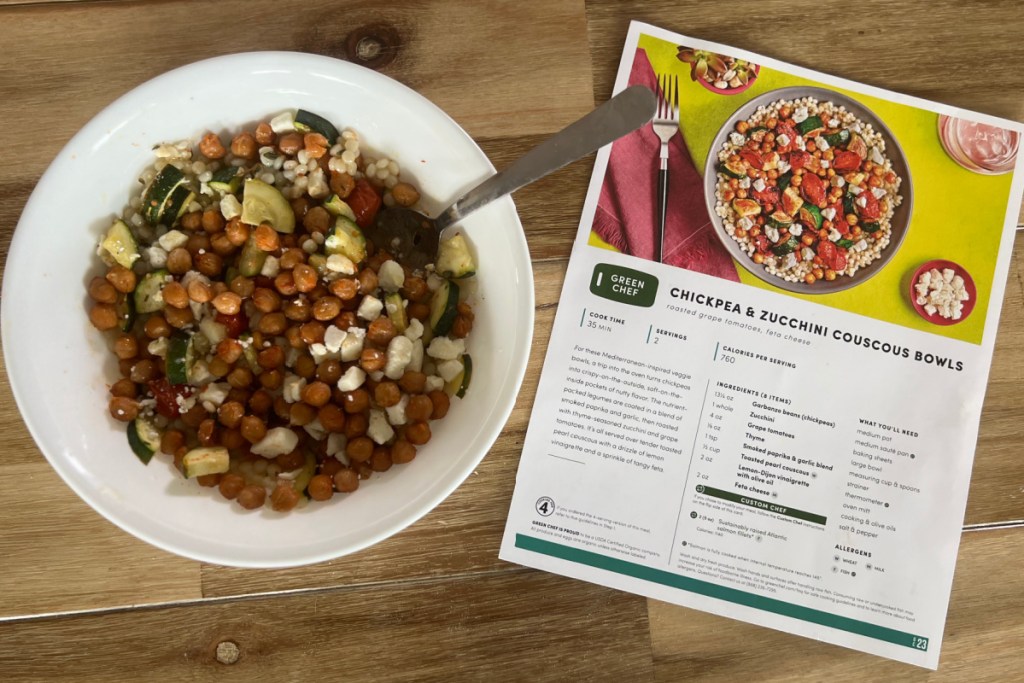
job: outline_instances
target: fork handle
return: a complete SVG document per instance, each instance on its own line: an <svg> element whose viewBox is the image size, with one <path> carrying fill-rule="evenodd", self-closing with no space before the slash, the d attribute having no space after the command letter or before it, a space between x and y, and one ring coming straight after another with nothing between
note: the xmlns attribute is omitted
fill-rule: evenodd
<svg viewBox="0 0 1024 683"><path fill-rule="evenodd" d="M651 121L657 105L656 97L650 89L639 84L627 88L577 121L550 137L499 173L490 177L466 193L434 220L439 231L493 200L510 193L590 153Z"/></svg>
<svg viewBox="0 0 1024 683"><path fill-rule="evenodd" d="M668 182L668 176L669 176L667 155L663 153L660 162L660 167L658 179L658 195L657 199L658 217L657 233L655 237L655 260L660 263L663 262L664 239L667 208ZM667 145L663 148L663 151L667 151Z"/></svg>

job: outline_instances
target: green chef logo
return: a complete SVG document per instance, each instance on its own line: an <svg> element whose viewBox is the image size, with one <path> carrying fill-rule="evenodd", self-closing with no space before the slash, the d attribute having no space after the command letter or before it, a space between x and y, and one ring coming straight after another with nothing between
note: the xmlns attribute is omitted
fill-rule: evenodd
<svg viewBox="0 0 1024 683"><path fill-rule="evenodd" d="M658 280L655 276L629 268L608 264L597 264L594 269L590 285L590 290L593 294L616 302L643 307L651 307L655 301L658 285Z"/></svg>

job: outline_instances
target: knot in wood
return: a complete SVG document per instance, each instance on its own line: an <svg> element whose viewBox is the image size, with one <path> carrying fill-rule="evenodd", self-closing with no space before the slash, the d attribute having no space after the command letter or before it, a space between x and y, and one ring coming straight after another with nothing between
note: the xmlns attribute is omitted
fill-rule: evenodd
<svg viewBox="0 0 1024 683"><path fill-rule="evenodd" d="M401 45L401 40L397 31L393 26L386 24L372 24L353 30L347 37L345 43L346 56L349 60L366 67L373 69L380 69L393 61Z"/></svg>
<svg viewBox="0 0 1024 683"><path fill-rule="evenodd" d="M228 665L234 664L238 661L240 654L240 650L236 642L226 640L219 643L216 648L216 657L217 661L223 664Z"/></svg>

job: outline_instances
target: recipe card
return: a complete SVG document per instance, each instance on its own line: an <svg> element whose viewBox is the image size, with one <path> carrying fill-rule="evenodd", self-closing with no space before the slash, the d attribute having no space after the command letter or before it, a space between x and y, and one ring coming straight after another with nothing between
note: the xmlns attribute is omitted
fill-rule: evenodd
<svg viewBox="0 0 1024 683"><path fill-rule="evenodd" d="M926 667L937 668L980 418L1024 180L1018 146L1024 127L1015 123L881 90L634 22L630 29L614 90L644 83L664 99L657 121L600 150L567 272L522 455L500 557L518 563Z"/></svg>

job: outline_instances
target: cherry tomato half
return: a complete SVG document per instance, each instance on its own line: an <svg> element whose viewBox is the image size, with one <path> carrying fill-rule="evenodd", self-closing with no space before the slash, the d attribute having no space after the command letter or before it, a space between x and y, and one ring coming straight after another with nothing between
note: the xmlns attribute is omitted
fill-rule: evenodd
<svg viewBox="0 0 1024 683"><path fill-rule="evenodd" d="M374 219L382 204L382 197L373 186L366 180L362 178L356 181L356 185L346 201L355 213L357 225L362 228L368 227L373 223Z"/></svg>
<svg viewBox="0 0 1024 683"><path fill-rule="evenodd" d="M231 315L219 313L215 316L215 321L225 326L229 338L237 338L248 330L249 323L247 317L242 310L239 313Z"/></svg>
<svg viewBox="0 0 1024 683"><path fill-rule="evenodd" d="M865 206L861 207L855 203L858 209L858 213L860 217L869 220L877 220L880 215L880 204L878 199L874 196L870 190L866 190L857 197L864 197L865 201Z"/></svg>
<svg viewBox="0 0 1024 683"><path fill-rule="evenodd" d="M826 189L824 184L820 177L814 174L804 174L801 186L801 192L805 200L816 206L824 201Z"/></svg>
<svg viewBox="0 0 1024 683"><path fill-rule="evenodd" d="M811 156L809 153L797 150L790 153L788 161L793 171L794 170L801 169L806 165L807 161Z"/></svg>
<svg viewBox="0 0 1024 683"><path fill-rule="evenodd" d="M756 152L747 149L743 149L739 153L740 158L747 162L752 167L758 170L762 170L765 161L762 159L761 155Z"/></svg>
<svg viewBox="0 0 1024 683"><path fill-rule="evenodd" d="M159 379L150 381L148 385L156 400L156 409L159 414L169 419L177 418L180 414L177 397L186 398L192 395L193 388L187 384L177 385L171 385L165 376Z"/></svg>
<svg viewBox="0 0 1024 683"><path fill-rule="evenodd" d="M857 170L860 166L862 161L860 156L853 152L845 151L836 151L832 163L832 168L838 173L845 173Z"/></svg>

